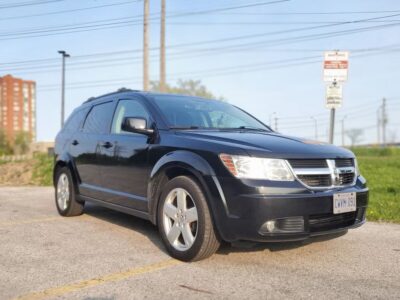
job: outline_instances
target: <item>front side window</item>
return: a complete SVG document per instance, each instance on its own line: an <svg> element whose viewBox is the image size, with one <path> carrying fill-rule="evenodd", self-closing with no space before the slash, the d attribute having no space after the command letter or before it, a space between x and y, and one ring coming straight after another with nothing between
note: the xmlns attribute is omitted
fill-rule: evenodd
<svg viewBox="0 0 400 300"><path fill-rule="evenodd" d="M93 107L89 113L84 124L83 130L85 133L104 134L109 133L109 130L112 116L113 108L114 106L112 102L108 102L93 106Z"/></svg>
<svg viewBox="0 0 400 300"><path fill-rule="evenodd" d="M248 114L236 107L227 103L221 101L201 99L202 98L176 96L170 95L155 95L154 98L155 102L167 120L168 124L171 128L184 128L193 127L214 129L232 129L247 128L265 130L269 131L270 129L260 122Z"/></svg>
<svg viewBox="0 0 400 300"><path fill-rule="evenodd" d="M147 111L144 106L140 103L134 100L120 100L114 115L111 132L114 134L131 134L130 132L126 132L121 129L124 118L129 117L134 117L146 119L147 122L149 122L149 115Z"/></svg>

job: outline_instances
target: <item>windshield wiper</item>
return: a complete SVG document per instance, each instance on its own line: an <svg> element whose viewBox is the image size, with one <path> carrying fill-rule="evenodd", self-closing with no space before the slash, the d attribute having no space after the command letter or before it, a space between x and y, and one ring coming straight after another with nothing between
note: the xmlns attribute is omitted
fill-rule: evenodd
<svg viewBox="0 0 400 300"><path fill-rule="evenodd" d="M183 130L197 129L201 129L200 128L199 126L171 126L169 127L170 129Z"/></svg>
<svg viewBox="0 0 400 300"><path fill-rule="evenodd" d="M261 128L249 126L238 126L240 127L230 128L223 128L221 129L232 130L244 130L257 131L266 132L270 132L269 130Z"/></svg>

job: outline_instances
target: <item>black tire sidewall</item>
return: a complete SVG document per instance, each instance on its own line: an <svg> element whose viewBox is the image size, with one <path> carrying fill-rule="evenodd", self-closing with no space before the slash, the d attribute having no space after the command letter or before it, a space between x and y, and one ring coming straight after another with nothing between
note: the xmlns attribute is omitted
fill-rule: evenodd
<svg viewBox="0 0 400 300"><path fill-rule="evenodd" d="M181 176L173 179L165 185L161 194L159 204L158 203L157 222L161 236L166 247L171 256L184 261L189 261L195 258L199 252L204 242L205 232L206 228L205 207L207 204L205 196L200 187L191 177ZM180 251L174 248L169 242L165 233L163 219L163 207L167 196L171 190L176 188L183 188L190 194L197 208L198 220L197 234L193 245L188 250Z"/></svg>

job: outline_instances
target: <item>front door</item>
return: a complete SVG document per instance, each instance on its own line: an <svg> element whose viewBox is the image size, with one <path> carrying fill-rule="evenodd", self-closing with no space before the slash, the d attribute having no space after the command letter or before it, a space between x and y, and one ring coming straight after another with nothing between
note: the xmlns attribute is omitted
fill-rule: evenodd
<svg viewBox="0 0 400 300"><path fill-rule="evenodd" d="M114 114L109 139L102 142L109 145L109 149L103 147L102 152L103 162L101 166L101 170L103 185L108 194L107 200L116 204L132 208L143 211L147 211L147 185L149 176L151 171L148 159L149 137L145 135L141 134L126 132L121 129L122 122L125 117L138 117L145 118L150 125L150 116L147 110L138 100L128 99L123 99L118 101L117 107Z"/></svg>

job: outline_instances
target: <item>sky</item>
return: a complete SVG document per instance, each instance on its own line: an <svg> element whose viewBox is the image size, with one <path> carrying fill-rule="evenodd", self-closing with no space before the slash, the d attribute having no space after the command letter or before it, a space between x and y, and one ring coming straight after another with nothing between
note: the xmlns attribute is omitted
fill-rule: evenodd
<svg viewBox="0 0 400 300"><path fill-rule="evenodd" d="M166 0L167 11L166 32L167 56L167 82L173 85L179 79L200 80L215 96L222 96L230 103L241 107L267 124L277 122L277 130L284 134L328 141L329 111L325 106L325 93L326 85L323 81L323 53L328 50L350 50L348 81L343 84L343 106L336 111L335 144L342 145L342 124L346 130L363 129L361 143L375 143L377 139L377 112L385 96L388 120L387 141L400 141L400 93L398 81L400 76L400 2L393 0L346 0L329 1L295 0L280 1L204 0L198 1ZM66 80L66 115L88 98L117 90L122 87L142 89L142 28L143 0L0 0L0 76L8 74L37 82L37 141L52 141L60 128L61 58L57 51L64 50L72 56L67 59ZM159 80L160 0L150 0L150 80ZM345 134L345 145L351 141Z"/></svg>

